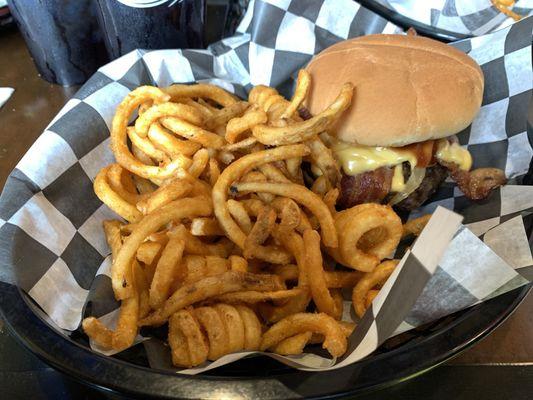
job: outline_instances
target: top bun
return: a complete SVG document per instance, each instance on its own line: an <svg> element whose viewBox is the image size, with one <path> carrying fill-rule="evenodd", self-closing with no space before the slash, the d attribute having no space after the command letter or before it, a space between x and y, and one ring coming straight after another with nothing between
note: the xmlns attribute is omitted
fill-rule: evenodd
<svg viewBox="0 0 533 400"><path fill-rule="evenodd" d="M433 40L417 36L377 34L344 41L328 48L313 58L307 68L312 77L312 81L306 106L312 114L317 114L328 106L336 98L343 83L350 82L355 86L352 104L332 130L340 140L368 146L395 147L450 136L466 128L478 112L482 99L484 83L482 71L475 61L457 49Z"/></svg>

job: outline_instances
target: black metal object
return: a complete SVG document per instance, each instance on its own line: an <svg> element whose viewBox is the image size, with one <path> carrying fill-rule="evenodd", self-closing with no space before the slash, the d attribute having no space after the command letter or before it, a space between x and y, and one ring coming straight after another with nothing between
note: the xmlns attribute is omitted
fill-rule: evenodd
<svg viewBox="0 0 533 400"><path fill-rule="evenodd" d="M421 35L445 42L449 42L472 37L469 35L453 32L433 27L407 17L373 0L357 0L358 3L386 19L406 30L412 27Z"/></svg>
<svg viewBox="0 0 533 400"><path fill-rule="evenodd" d="M77 380L98 388L119 392L133 397L186 398L203 398L218 393L221 397L238 396L257 399L282 399L303 397L320 398L352 395L384 387L417 375L447 360L474 343L497 327L519 304L529 291L529 287L520 288L440 320L424 328L409 332L389 340L375 353L358 363L330 372L305 372L292 369L265 357L248 358L199 376L185 376L153 369L97 354L72 339L67 339L54 330L35 313L30 299L16 287L0 282L0 310L8 328L21 343L49 364Z"/></svg>

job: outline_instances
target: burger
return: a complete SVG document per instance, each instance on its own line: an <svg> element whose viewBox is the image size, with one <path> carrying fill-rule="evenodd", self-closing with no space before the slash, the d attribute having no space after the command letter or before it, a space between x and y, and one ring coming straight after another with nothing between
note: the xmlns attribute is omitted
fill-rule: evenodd
<svg viewBox="0 0 533 400"><path fill-rule="evenodd" d="M306 68L312 77L309 95L305 107L312 116L332 103L344 82L351 82L355 87L352 103L330 132L335 135L330 146L341 170L340 195L338 204L343 208L369 202L388 203L399 209L410 210L418 207L431 197L448 176L453 179L465 196L473 200L481 200L488 196L492 189L505 183L504 171L493 168L471 170L473 162L471 154L460 145L456 135L470 125L480 108L484 87L483 73L475 61L457 49L433 40L413 35L389 35L379 34L343 41L319 53Z"/></svg>

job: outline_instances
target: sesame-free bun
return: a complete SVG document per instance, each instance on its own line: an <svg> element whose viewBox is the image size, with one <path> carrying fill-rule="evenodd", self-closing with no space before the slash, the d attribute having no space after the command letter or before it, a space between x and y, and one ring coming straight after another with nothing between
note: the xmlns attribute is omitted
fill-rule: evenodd
<svg viewBox="0 0 533 400"><path fill-rule="evenodd" d="M305 105L314 116L327 107L337 96L343 83L350 82L355 86L352 104L332 130L340 140L368 146L397 146L450 136L464 129L471 123L478 111L482 100L484 83L482 71L475 61L455 48L430 39L414 36L378 34L340 42L326 49L313 58L307 68L312 78L311 88Z"/></svg>

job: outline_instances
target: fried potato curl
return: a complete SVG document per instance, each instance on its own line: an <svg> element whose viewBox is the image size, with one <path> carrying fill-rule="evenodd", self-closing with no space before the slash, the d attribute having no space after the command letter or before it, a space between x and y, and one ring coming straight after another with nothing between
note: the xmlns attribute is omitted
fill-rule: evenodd
<svg viewBox="0 0 533 400"><path fill-rule="evenodd" d="M94 179L94 190L98 198L121 218L104 222L104 231L111 254L111 282L115 297L121 303L116 327L112 330L96 317L86 317L81 325L95 347L119 352L133 345L141 327L154 327L168 324L168 340L174 366L182 368L195 367L234 352L247 351L270 351L286 355L300 354L313 344L320 344L335 358L347 352L347 338L355 328L354 323L341 321L345 301L341 290L351 290L355 313L362 315L394 268L395 262L382 260L393 251L402 235L419 234L428 218L402 225L399 217L387 206L366 204L338 212L336 206L339 193L340 172L329 146L334 125L351 103L354 88L348 83L339 88L339 95L328 108L305 120L300 116L312 79L307 70L300 70L294 95L289 101L272 88L256 85L244 101L221 88L210 84L174 85L164 88L143 86L131 91L117 107L111 130L111 146L116 162L101 169ZM341 265L333 266L331 257Z"/></svg>

